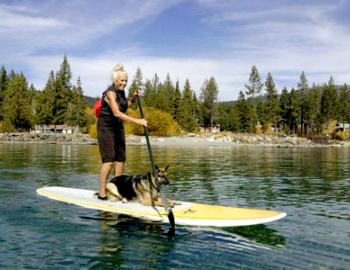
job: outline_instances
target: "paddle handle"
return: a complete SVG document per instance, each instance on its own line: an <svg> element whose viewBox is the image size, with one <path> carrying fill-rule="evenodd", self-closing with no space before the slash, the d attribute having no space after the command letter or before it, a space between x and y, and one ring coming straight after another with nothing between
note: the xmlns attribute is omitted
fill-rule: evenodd
<svg viewBox="0 0 350 270"><path fill-rule="evenodd" d="M152 175L155 177L157 189L158 189L161 195L161 200L168 217L172 230L174 230L175 226L175 219L171 208L168 207L165 195L161 190L160 183L159 185L158 175L156 171L153 155L149 138L148 129L145 125L144 127L144 131L146 139L149 154L152 170ZM144 115L141 103L140 98L141 97L137 96L137 99L140 112L141 118L144 118Z"/></svg>
<svg viewBox="0 0 350 270"><path fill-rule="evenodd" d="M148 149L152 170L152 175L155 177L156 181L157 188L159 188L159 182L158 177L155 166L153 157L153 153L151 147L150 141L149 138L148 129L146 126L142 126L144 127L144 131L146 139ZM137 99L139 107L141 118L144 118L144 115L139 96L137 96Z"/></svg>

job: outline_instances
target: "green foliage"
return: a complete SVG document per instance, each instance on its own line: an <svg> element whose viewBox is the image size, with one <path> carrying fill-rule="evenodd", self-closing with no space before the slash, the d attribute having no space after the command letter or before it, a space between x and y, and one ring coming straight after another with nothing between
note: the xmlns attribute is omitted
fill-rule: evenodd
<svg viewBox="0 0 350 270"><path fill-rule="evenodd" d="M0 121L4 120L3 119L3 102L5 94L5 92L7 88L7 79L8 81L7 74L6 70L3 65L0 72Z"/></svg>
<svg viewBox="0 0 350 270"><path fill-rule="evenodd" d="M87 121L86 110L86 102L84 97L80 78L78 77L77 83L76 86L73 86L71 94L71 99L69 100L66 115L66 120L65 122L72 126L85 126Z"/></svg>
<svg viewBox="0 0 350 270"><path fill-rule="evenodd" d="M323 123L325 123L335 118L336 114L336 109L337 95L336 88L334 84L332 77L326 85L325 86L324 84L321 99L321 118Z"/></svg>
<svg viewBox="0 0 350 270"><path fill-rule="evenodd" d="M339 94L339 95L336 106L337 107L336 112L337 112L336 117L339 122L344 123L350 123L350 90L345 83L344 86L340 89Z"/></svg>
<svg viewBox="0 0 350 270"><path fill-rule="evenodd" d="M179 81L177 81L175 86L173 99L172 100L171 113L174 119L177 121L180 116L181 109L180 106L182 97L179 85ZM195 99L194 101L196 103L197 103Z"/></svg>
<svg viewBox="0 0 350 270"><path fill-rule="evenodd" d="M257 95L259 95L262 89L263 85L261 82L261 79L258 70L255 65L253 65L251 71L249 78L249 82L245 86L247 89L246 94L248 98L250 97L254 99Z"/></svg>
<svg viewBox="0 0 350 270"><path fill-rule="evenodd" d="M55 73L51 71L45 87L41 93L37 97L36 108L35 123L40 124L67 124L73 126L77 126L84 127L87 123L86 106L87 106L82 87L80 77L78 77L76 85L72 85L70 81L72 76L71 70L66 55L65 56L59 71Z"/></svg>
<svg viewBox="0 0 350 270"><path fill-rule="evenodd" d="M310 103L309 105L310 100L307 97L309 89L305 73L303 71L300 76L300 82L299 80L298 85L297 94L299 95L299 99L300 103L299 102L300 110L300 129L301 134L303 134L307 132L307 122L306 118L309 113L310 107Z"/></svg>
<svg viewBox="0 0 350 270"><path fill-rule="evenodd" d="M184 86L183 95L182 100L181 98L180 103L179 110L177 120L182 129L189 132L193 132L197 130L196 115L196 106L195 101L193 98L193 93L188 79L187 79Z"/></svg>
<svg viewBox="0 0 350 270"><path fill-rule="evenodd" d="M155 102L157 91L156 93L156 88L153 87L158 85L156 81L158 77L156 74L154 80L156 82L155 84L150 81L151 80L146 80L145 85L143 96L144 104L148 107L155 106Z"/></svg>
<svg viewBox="0 0 350 270"><path fill-rule="evenodd" d="M143 80L142 72L139 66L136 71L136 73L130 86L128 92L128 99L130 99L135 92L142 89L144 85ZM137 108L137 106L136 102L135 102L132 107L135 109Z"/></svg>
<svg viewBox="0 0 350 270"><path fill-rule="evenodd" d="M304 133L308 133L314 131L319 132L320 128L320 121L319 123L320 115L320 98L321 94L317 87L313 86L307 93L305 97L303 110L304 110Z"/></svg>
<svg viewBox="0 0 350 270"><path fill-rule="evenodd" d="M223 102L218 104L217 110L218 114L218 118L217 121L220 126L220 130L233 131L231 132L239 131L240 125L240 121L238 117L237 106L231 104L229 103Z"/></svg>
<svg viewBox="0 0 350 270"><path fill-rule="evenodd" d="M199 123L208 128L214 124L220 124L222 130L242 132L257 132L256 127L258 122L263 125L263 130L268 130L272 125L288 133L296 133L308 136L313 133L330 132L329 124L335 120L341 123L350 123L350 90L347 86L337 87L331 77L328 83L321 86L313 85L310 89L304 71L300 76L297 90L292 89L289 93L285 87L279 97L271 72L267 76L266 81L262 85L257 68L253 65L246 88L247 98L241 90L238 101L227 103L217 103L218 90L216 82L213 77L205 81L201 90L200 101L198 101L195 92L191 88L188 78L181 92L178 80L174 85L169 74L162 83L156 73L151 80L146 80L143 84L141 68L138 68L129 89L129 97L144 84L143 102L148 111L150 123L151 134L168 136L179 132L179 127L185 131L191 132L196 131ZM86 98L83 94L82 84L79 77L75 85L71 84L72 73L66 55L65 56L58 72L51 71L44 89L39 92L31 84L30 88L23 74L17 74L13 71L8 74L3 65L0 71L0 131L28 130L35 124L64 124L84 126L87 131L92 132L91 126L96 122L91 108L87 109ZM142 127L127 123L127 127L132 133L143 134ZM266 92L264 96L260 95L263 85Z"/></svg>
<svg viewBox="0 0 350 270"><path fill-rule="evenodd" d="M267 117L267 122L270 123L274 123L277 127L277 123L281 121L280 112L279 101L276 87L273 79L271 73L268 73L268 75L265 83L265 87L267 94L267 98L265 108L266 106L265 110Z"/></svg>
<svg viewBox="0 0 350 270"><path fill-rule="evenodd" d="M167 76L163 84L159 85L157 95L156 103L156 107L160 109L169 113L171 113L172 109L172 104L174 97L175 93L175 89L168 73Z"/></svg>
<svg viewBox="0 0 350 270"><path fill-rule="evenodd" d="M53 108L55 101L54 91L55 84L55 80L54 73L55 72L51 71L47 82L45 87L42 92L38 95L37 99L38 99L36 106L36 123L39 124L43 124L48 125L53 123L53 119L54 117L53 112Z"/></svg>
<svg viewBox="0 0 350 270"><path fill-rule="evenodd" d="M28 89L28 84L23 74L16 74L12 71L9 78L7 88L5 92L4 98L3 109L3 122L4 122L2 126L3 130L14 130L12 129L21 130L28 130L32 127L33 119L32 112L31 97L30 93Z"/></svg>
<svg viewBox="0 0 350 270"><path fill-rule="evenodd" d="M217 102L218 90L216 82L214 77L209 78L211 79L205 81L203 85L201 90L201 94L200 98L202 102L202 115L203 123L204 127L212 127L215 119L215 112L216 114L215 107L215 103Z"/></svg>
<svg viewBox="0 0 350 270"><path fill-rule="evenodd" d="M246 100L244 94L241 90L240 92L238 101L235 104L235 109L237 113L238 123L238 131L243 132L255 132L255 128L257 123L257 115L253 103L251 99Z"/></svg>

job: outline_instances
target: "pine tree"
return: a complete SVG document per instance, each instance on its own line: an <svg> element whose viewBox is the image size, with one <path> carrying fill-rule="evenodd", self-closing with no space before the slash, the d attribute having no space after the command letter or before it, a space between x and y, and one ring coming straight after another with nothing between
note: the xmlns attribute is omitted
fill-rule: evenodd
<svg viewBox="0 0 350 270"><path fill-rule="evenodd" d="M53 115L53 124L57 125L64 124L67 117L67 113L71 113L71 108L68 108L68 103L69 103L71 99L71 95L70 94L65 87L64 84L60 78L59 73L57 73L55 78L54 85L54 94Z"/></svg>
<svg viewBox="0 0 350 270"><path fill-rule="evenodd" d="M174 120L178 121L179 116L180 112L180 104L182 96L181 93L179 85L179 81L177 79L175 86L174 92L174 96L172 102L172 104L171 109L172 107L171 113L173 117Z"/></svg>
<svg viewBox="0 0 350 270"><path fill-rule="evenodd" d="M180 108L178 120L179 125L186 131L192 132L196 130L197 128L196 121L194 113L195 113L195 110L193 102L192 97L193 96L190 84L188 79L187 79L184 86L182 98L180 104Z"/></svg>
<svg viewBox="0 0 350 270"><path fill-rule="evenodd" d="M175 90L173 82L171 81L169 73L168 73L164 82L163 85L162 91L159 94L163 96L164 98L164 108L163 110L170 113L172 112L172 107L174 102L175 96Z"/></svg>
<svg viewBox="0 0 350 270"><path fill-rule="evenodd" d="M86 106L86 102L83 93L83 91L81 81L79 76L77 80L77 85L72 87L72 98L68 104L68 108L66 118L66 123L72 126L77 126L81 127L85 125L87 120L87 117L85 111Z"/></svg>
<svg viewBox="0 0 350 270"><path fill-rule="evenodd" d="M139 66L136 71L135 75L131 84L128 91L128 98L131 98L134 93L138 90L142 90L144 86L143 82L143 78L141 69ZM136 108L137 106L136 102L135 104L134 102L133 108ZM143 94L145 93L140 93Z"/></svg>
<svg viewBox="0 0 350 270"><path fill-rule="evenodd" d="M5 92L3 109L4 113L3 115L5 126L8 130L15 129L21 131L30 129L33 121L32 117L31 97L28 88L28 84L26 79L22 73L18 75L11 71L9 79L7 88Z"/></svg>
<svg viewBox="0 0 350 270"><path fill-rule="evenodd" d="M298 129L298 124L300 121L300 99L298 94L296 90L294 89L292 89L289 96L288 118L289 129L296 134Z"/></svg>
<svg viewBox="0 0 350 270"><path fill-rule="evenodd" d="M290 132L289 128L289 124L288 120L289 116L289 107L290 99L288 91L286 87L285 86L281 93L279 100L279 104L280 110L279 109L280 115L281 120L282 118L282 130L286 133L288 134Z"/></svg>
<svg viewBox="0 0 350 270"><path fill-rule="evenodd" d="M145 106L150 107L156 107L155 101L157 96L157 89L159 81L157 74L155 74L152 80L153 81L151 81L147 79L145 83L144 95L143 95Z"/></svg>
<svg viewBox="0 0 350 270"><path fill-rule="evenodd" d="M193 91L192 90L193 95L192 96L192 102L193 114L197 127L200 120L201 112L201 108L199 107L201 107L200 103L199 103L195 92Z"/></svg>
<svg viewBox="0 0 350 270"><path fill-rule="evenodd" d="M235 106L226 102L223 102L218 104L218 122L220 125L220 130L233 131L238 131L239 129L239 120L236 108Z"/></svg>
<svg viewBox="0 0 350 270"><path fill-rule="evenodd" d="M239 121L238 131L243 132L254 132L254 128L256 123L256 116L254 107L251 99L247 100L246 99L244 93L240 91L238 100L237 101L234 105L234 110L238 111L237 112L237 117Z"/></svg>
<svg viewBox="0 0 350 270"><path fill-rule="evenodd" d="M72 87L71 82L72 74L71 70L66 54L64 55L64 59L60 67L60 69L57 76L57 80L60 80L63 88L65 92L69 93Z"/></svg>
<svg viewBox="0 0 350 270"><path fill-rule="evenodd" d="M200 96L202 103L202 114L204 127L208 127L212 128L214 123L215 117L215 102L217 102L218 90L216 82L214 77L209 78L211 79L205 81L202 87L201 92L201 96Z"/></svg>
<svg viewBox="0 0 350 270"><path fill-rule="evenodd" d="M277 128L278 122L281 120L279 116L279 103L277 91L271 73L268 73L267 78L265 82L265 89L267 93L266 109L267 117L268 122L274 123L275 128Z"/></svg>
<svg viewBox="0 0 350 270"><path fill-rule="evenodd" d="M2 66L0 73L0 123L3 119L3 103L5 92L7 88L7 83L8 77L7 79L7 74L6 70L4 66Z"/></svg>
<svg viewBox="0 0 350 270"><path fill-rule="evenodd" d="M308 104L309 99L308 101L307 97L308 93L308 89L309 89L305 73L304 72L304 71L301 73L300 80L298 83L298 92L300 103L300 122L301 134L303 134L307 132L307 130L306 117L309 113L308 111L310 108L310 104Z"/></svg>
<svg viewBox="0 0 350 270"><path fill-rule="evenodd" d="M72 86L70 81L72 77L71 69L67 59L67 56L65 55L59 71L56 73L55 84L55 101L53 111L54 118L53 121L54 124L66 124L67 119L71 118L70 114L72 114L73 107L71 100L73 96L72 90Z"/></svg>
<svg viewBox="0 0 350 270"><path fill-rule="evenodd" d="M54 73L52 70L49 75L48 81L47 81L44 89L39 93L38 98L36 110L36 121L39 125L40 124L48 125L53 123L54 116L53 107L54 109L55 97L55 78Z"/></svg>
<svg viewBox="0 0 350 270"><path fill-rule="evenodd" d="M318 132L319 126L318 120L320 115L320 92L318 88L314 84L313 86L307 93L305 98L306 100L304 103L304 115L305 129L305 133L308 133L309 129L313 132L315 131Z"/></svg>
<svg viewBox="0 0 350 270"><path fill-rule="evenodd" d="M256 98L255 100L256 106L255 111L256 109L257 118L259 122L259 123L262 127L263 131L264 131L267 129L268 125L271 121L270 120L270 114L269 114L267 101L264 100L260 98ZM249 99L249 101L252 101L252 99Z"/></svg>
<svg viewBox="0 0 350 270"><path fill-rule="evenodd" d="M248 98L252 98L255 104L255 97L259 95L262 89L263 85L261 82L261 79L258 70L255 65L253 65L251 71L249 78L249 83L244 86L247 88L246 94Z"/></svg>
<svg viewBox="0 0 350 270"><path fill-rule="evenodd" d="M333 78L331 77L328 83L329 84L324 85L321 98L321 106L320 110L321 110L322 123L326 123L331 120L335 120L336 113L337 93L336 88L334 84Z"/></svg>
<svg viewBox="0 0 350 270"><path fill-rule="evenodd" d="M346 84L345 83L343 87L341 87L338 99L337 106L337 120L341 123L350 123L350 90Z"/></svg>
<svg viewBox="0 0 350 270"><path fill-rule="evenodd" d="M175 90L169 74L167 74L167 76L163 84L158 86L157 97L156 102L158 106L158 108L164 111L171 113L172 109L172 103L174 98L175 92Z"/></svg>

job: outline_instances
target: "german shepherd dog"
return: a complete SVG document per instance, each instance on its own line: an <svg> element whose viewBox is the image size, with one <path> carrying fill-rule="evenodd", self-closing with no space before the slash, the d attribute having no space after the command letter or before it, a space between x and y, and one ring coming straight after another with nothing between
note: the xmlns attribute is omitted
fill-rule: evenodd
<svg viewBox="0 0 350 270"><path fill-rule="evenodd" d="M153 205L158 206L162 206L160 191L157 187L155 177L150 173L142 175L126 175L116 176L110 180L106 186L106 195L109 200L113 201L117 201L128 202L128 200L138 200L142 205L149 206ZM156 172L158 176L158 180L160 185L168 185L169 183L167 176L169 165L164 169L156 167ZM166 203L170 205L172 203L168 202Z"/></svg>

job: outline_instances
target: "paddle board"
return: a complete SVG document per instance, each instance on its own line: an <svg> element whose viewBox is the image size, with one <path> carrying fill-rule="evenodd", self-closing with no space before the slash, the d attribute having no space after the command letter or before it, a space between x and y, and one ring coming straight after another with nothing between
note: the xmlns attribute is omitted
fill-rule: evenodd
<svg viewBox="0 0 350 270"><path fill-rule="evenodd" d="M275 211L244 208L238 208L203 204L188 202L180 202L182 205L175 205L172 210L175 217L175 221L176 225L227 227L244 226L266 223L278 220L286 216L286 213ZM137 202L126 202L128 203L119 202L103 201L98 199L94 196L95 191L90 190L52 186L50 187L44 187L37 189L37 193L48 198L55 200L77 205L83 207L122 214L158 222L169 223L166 213L163 207L144 206Z"/></svg>

